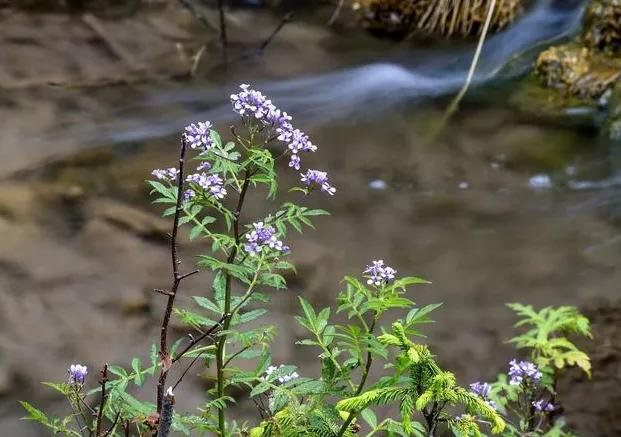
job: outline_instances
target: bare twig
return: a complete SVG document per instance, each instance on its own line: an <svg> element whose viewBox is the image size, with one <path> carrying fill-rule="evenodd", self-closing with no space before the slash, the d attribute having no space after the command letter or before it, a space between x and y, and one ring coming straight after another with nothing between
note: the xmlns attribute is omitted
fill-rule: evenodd
<svg viewBox="0 0 621 437"><path fill-rule="evenodd" d="M174 391L181 382L195 362L199 359L201 355L197 354L188 365L176 382L172 386L172 390Z"/></svg>
<svg viewBox="0 0 621 437"><path fill-rule="evenodd" d="M96 428L95 437L102 437L102 432L103 420L105 405L107 399L106 392L106 384L108 380L108 364L106 363L103 368L101 372L102 378L100 382L101 390L101 395L99 409L97 416Z"/></svg>
<svg viewBox="0 0 621 437"><path fill-rule="evenodd" d="M204 339L212 335L218 328L222 326L223 322L229 317L229 314L224 314L220 320L206 331L196 338L192 338L190 343L178 354L171 360L173 364L183 357L189 350Z"/></svg>
<svg viewBox="0 0 621 437"><path fill-rule="evenodd" d="M461 101L467 92L473 80L480 56L494 13L497 0L490 0L486 18L469 70L464 84L458 93L448 106L441 121L433 130L430 136L430 140L434 138L440 133L451 117L457 110Z"/></svg>
<svg viewBox="0 0 621 437"><path fill-rule="evenodd" d="M292 20L294 15L292 11L288 11L282 18L276 27L268 37L259 47L257 51L259 55L262 54L267 47L274 39L286 24Z"/></svg>
<svg viewBox="0 0 621 437"><path fill-rule="evenodd" d="M223 56L226 61L227 55L227 43L228 45L227 37L226 18L224 8L224 0L218 0L218 5L220 28L220 39Z"/></svg>
<svg viewBox="0 0 621 437"><path fill-rule="evenodd" d="M179 0L179 4L189 11L191 15L192 15L206 28L211 31L216 32L218 31L215 25L211 24L203 13L189 0Z"/></svg>
<svg viewBox="0 0 621 437"><path fill-rule="evenodd" d="M341 11L344 4L344 0L338 0L338 2L332 15L328 23L329 26L333 25L334 23L337 19L340 14Z"/></svg>
<svg viewBox="0 0 621 437"><path fill-rule="evenodd" d="M115 428L120 418L121 412L120 414L120 410L116 415L114 420L111 426L108 430L108 431L103 434L103 437L106 437L110 435Z"/></svg>
<svg viewBox="0 0 621 437"><path fill-rule="evenodd" d="M185 138L182 138L177 181L177 200L171 236L171 257L173 276L173 280L171 288L170 288L165 311L161 326L160 337L160 349L159 354L162 361L162 367L157 387L157 414L161 413L164 392L164 388L170 365L170 360L168 348L168 328L173 307L177 291L180 283L184 276L179 273L179 262L177 251L177 236L180 217L182 210L184 179L184 164L186 148Z"/></svg>

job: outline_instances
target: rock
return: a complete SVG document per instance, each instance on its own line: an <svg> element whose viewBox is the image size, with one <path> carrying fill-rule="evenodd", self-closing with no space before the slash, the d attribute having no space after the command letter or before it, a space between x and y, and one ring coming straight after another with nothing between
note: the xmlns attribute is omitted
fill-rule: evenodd
<svg viewBox="0 0 621 437"><path fill-rule="evenodd" d="M595 0L590 3L585 13L583 40L590 47L601 50L614 51L621 49L621 0Z"/></svg>
<svg viewBox="0 0 621 437"><path fill-rule="evenodd" d="M597 99L607 90L611 88L619 78L621 74L621 64L620 60L592 50L577 43L551 47L539 55L535 65L535 73L546 87L560 89L570 94L589 99Z"/></svg>
<svg viewBox="0 0 621 437"><path fill-rule="evenodd" d="M168 220L161 219L151 214L134 207L118 202L110 200L102 200L100 201L95 201L92 207L94 215L119 228L144 238L168 241L168 236L171 226Z"/></svg>

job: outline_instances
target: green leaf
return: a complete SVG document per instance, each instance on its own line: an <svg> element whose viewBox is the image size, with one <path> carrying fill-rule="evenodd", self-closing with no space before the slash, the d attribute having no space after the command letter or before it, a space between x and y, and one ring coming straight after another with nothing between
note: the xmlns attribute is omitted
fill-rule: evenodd
<svg viewBox="0 0 621 437"><path fill-rule="evenodd" d="M377 425L377 418L375 414L371 409L367 408L366 408L360 412L361 417L365 420L366 423L370 426L372 430L376 429Z"/></svg>
<svg viewBox="0 0 621 437"><path fill-rule="evenodd" d="M49 420L47 416L40 410L36 408L27 402L23 401L19 401L22 406L29 414L21 419L28 420L32 420L47 425L49 424Z"/></svg>

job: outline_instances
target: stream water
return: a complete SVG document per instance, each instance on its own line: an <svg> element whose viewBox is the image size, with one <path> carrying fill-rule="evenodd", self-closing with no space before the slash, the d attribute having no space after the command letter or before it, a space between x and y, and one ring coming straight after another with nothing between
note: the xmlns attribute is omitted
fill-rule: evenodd
<svg viewBox="0 0 621 437"><path fill-rule="evenodd" d="M621 276L617 267L621 254L620 157L616 147L598 133L591 116L541 112L538 100L523 100L523 76L542 47L572 34L578 27L584 2L539 0L515 25L487 40L472 91L442 133L429 141L430 129L441 119L449 98L463 83L475 46L429 48L380 42L361 48L322 49L321 56L279 54L277 45L261 59L236 65L209 78L188 83L165 83L129 91L125 88L92 91L97 108L91 117L75 115L69 106L62 124L45 131L19 126L20 142L4 141L0 171L9 182L38 184L67 179L73 184L83 184L91 196L145 205L144 188L136 189L151 168L174 162L176 135L187 122L208 119L224 128L232 116L226 99L239 83L250 82L293 116L296 122L319 146L319 152L307 160L313 167L327 170L338 190L334 198L315 197L311 202L332 211L332 217L318 222L318 229L301 238L292 235L293 260L300 265L299 278L291 282L292 291L277 299L274 320L284 328L275 351L277 361L298 361L304 373L312 370L298 350L292 344L301 334L289 316L297 311L296 294L301 292L318 305L331 304L342 274L358 274L371 259L383 259L401 273L423 276L434 283L415 292L416 303L445 302L427 331L443 363L449 363L464 383L494 376L512 356L504 342L511 335L512 315L502 304L514 301L539 305L577 304L583 306L618 299ZM100 295L115 287L123 290L153 286L153 277L166 278L165 245L113 244L116 238L85 225L50 237L72 257L99 264L96 283L48 280L48 285L66 297L54 304L82 305L71 300L85 289ZM104 351L91 345L72 329L64 345L66 352L88 351L90 360L111 360L137 348L130 337L120 345L104 338L129 328L123 323L109 327L104 316L98 321L85 321L81 330L102 339ZM42 234L28 231L16 245L33 247L19 261L26 264L38 258ZM69 217L63 202L42 221L44 232L56 232ZM80 154L88 148L114 154L102 163L83 165L66 158ZM256 200L249 215L259 214L262 204ZM297 176L283 168L285 184ZM2 283L13 284L10 271ZM157 256L146 255L146 249L157 251ZM55 341L51 338L42 338L41 345ZM53 264L62 265L62 255Z"/></svg>

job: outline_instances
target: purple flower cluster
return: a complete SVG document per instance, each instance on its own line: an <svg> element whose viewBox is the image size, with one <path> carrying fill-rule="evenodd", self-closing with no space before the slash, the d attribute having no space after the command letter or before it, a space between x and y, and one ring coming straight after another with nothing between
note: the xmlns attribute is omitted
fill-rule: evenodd
<svg viewBox="0 0 621 437"><path fill-rule="evenodd" d="M527 361L521 361L519 362L514 359L509 363L510 365L509 371L508 373L510 377L510 385L518 385L524 382L528 382L529 381L536 385L539 382L542 376L542 373L539 369L534 363Z"/></svg>
<svg viewBox="0 0 621 437"><path fill-rule="evenodd" d="M244 245L244 250L252 256L255 256L259 253L266 247L279 252L285 253L289 252L289 246L284 245L282 241L277 238L275 228L271 226L267 226L262 222L256 222L252 224L253 230L246 234L246 238L249 242Z"/></svg>
<svg viewBox="0 0 621 437"><path fill-rule="evenodd" d="M227 193L225 188L223 186L223 180L218 174L209 174L202 172L204 173L196 173L187 176L186 181L195 184L216 198L221 199L225 197ZM194 190L189 189L184 194L187 200L191 199L195 194Z"/></svg>
<svg viewBox="0 0 621 437"><path fill-rule="evenodd" d="M391 267L385 266L383 260L374 260L371 265L367 266L363 273L364 273L367 278L367 284L377 286L383 286L390 282L394 280L397 271Z"/></svg>
<svg viewBox="0 0 621 437"><path fill-rule="evenodd" d="M171 167L172 168L161 169L157 169L153 170L151 174L155 177L160 180L173 181L177 178L179 172L177 168Z"/></svg>
<svg viewBox="0 0 621 437"><path fill-rule="evenodd" d="M80 385L84 384L87 373L87 367L79 364L72 364L68 370L68 383L74 385Z"/></svg>
<svg viewBox="0 0 621 437"><path fill-rule="evenodd" d="M475 394L485 399L486 399L490 396L489 395L491 388L490 384L486 383L477 382L470 384L470 391Z"/></svg>
<svg viewBox="0 0 621 437"><path fill-rule="evenodd" d="M288 148L291 152L289 166L299 171L301 162L299 155L300 152L316 152L318 147L311 142L306 134L298 129L293 129L290 125L286 128L278 128L277 131L279 135L278 139L286 143Z"/></svg>
<svg viewBox="0 0 621 437"><path fill-rule="evenodd" d="M491 389L491 385L487 383L475 382L470 385L470 391L483 399L487 405L494 409L498 409L496 403L489 399Z"/></svg>
<svg viewBox="0 0 621 437"><path fill-rule="evenodd" d="M278 139L286 144L290 155L289 167L299 171L301 167L300 152L313 152L317 151L317 146L312 143L304 132L294 127L291 122L292 118L285 112L279 109L259 91L252 89L246 84L240 85L241 91L237 94L232 94L230 98L235 112L243 116L253 117L267 127L274 129ZM323 191L333 195L336 190L327 183L327 176L325 172L318 172L314 170L308 172L314 172L321 174L325 182L316 184L321 187ZM316 181L312 179L308 180L308 173L302 175L302 182L308 186Z"/></svg>
<svg viewBox="0 0 621 437"><path fill-rule="evenodd" d="M533 406L536 412L551 412L555 410L555 407L551 402L540 399L541 400L531 402Z"/></svg>
<svg viewBox="0 0 621 437"><path fill-rule="evenodd" d="M241 91L237 94L232 94L230 97L235 112L243 116L251 116L260 121L264 124L269 126L273 126L279 129L284 129L291 128L291 117L287 113L280 110L268 99L259 91L251 89L247 84L240 85Z"/></svg>
<svg viewBox="0 0 621 437"><path fill-rule="evenodd" d="M209 132L213 125L208 121L191 124L185 127L184 139L192 149L198 149L205 152L211 149L214 145Z"/></svg>
<svg viewBox="0 0 621 437"><path fill-rule="evenodd" d="M331 195L335 195L336 189L330 185L327 174L328 173L316 170L307 170L307 173L301 173L301 182L308 187L312 189L312 188L319 187L321 191L325 192Z"/></svg>

